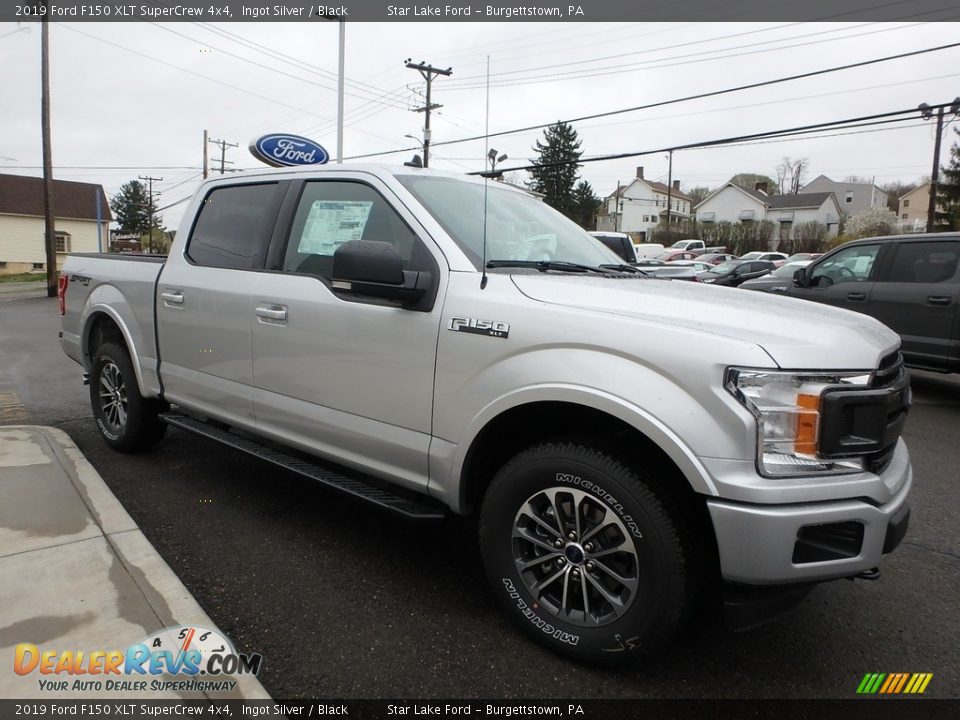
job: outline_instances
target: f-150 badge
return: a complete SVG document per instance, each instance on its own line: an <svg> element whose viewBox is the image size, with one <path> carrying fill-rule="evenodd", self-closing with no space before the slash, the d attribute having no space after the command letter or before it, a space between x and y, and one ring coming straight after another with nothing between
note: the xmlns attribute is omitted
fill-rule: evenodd
<svg viewBox="0 0 960 720"><path fill-rule="evenodd" d="M453 331L470 333L502 338L508 338L510 326L507 322L484 320L472 318L452 317L449 322L448 329Z"/></svg>

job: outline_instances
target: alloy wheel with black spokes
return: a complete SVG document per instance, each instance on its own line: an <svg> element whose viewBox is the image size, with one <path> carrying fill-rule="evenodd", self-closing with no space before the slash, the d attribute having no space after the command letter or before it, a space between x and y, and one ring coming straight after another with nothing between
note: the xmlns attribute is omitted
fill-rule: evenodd
<svg viewBox="0 0 960 720"><path fill-rule="evenodd" d="M159 398L148 398L141 395L135 368L127 351L123 346L112 342L105 342L93 353L91 366L90 399L95 421L102 437L111 447L124 452L138 452L153 446L164 436L167 426L159 419L159 413L166 405Z"/></svg>
<svg viewBox="0 0 960 720"><path fill-rule="evenodd" d="M480 546L486 572L498 603L521 630L553 651L582 660L611 663L653 654L676 634L695 596L700 552L690 520L645 471L595 447L574 442L547 442L520 452L496 473L485 493L480 514Z"/></svg>
<svg viewBox="0 0 960 720"><path fill-rule="evenodd" d="M626 527L611 509L598 499L580 490L558 487L552 487L534 494L522 505L514 520L513 553L517 569L526 587L542 607L562 620L578 626L595 627L609 623L626 613L635 599L639 582L639 563L637 551Z"/></svg>
<svg viewBox="0 0 960 720"><path fill-rule="evenodd" d="M126 425L127 420L128 404L127 391L122 374L114 362L106 362L101 368L99 376L99 397L104 421L110 430L116 434L121 434Z"/></svg>

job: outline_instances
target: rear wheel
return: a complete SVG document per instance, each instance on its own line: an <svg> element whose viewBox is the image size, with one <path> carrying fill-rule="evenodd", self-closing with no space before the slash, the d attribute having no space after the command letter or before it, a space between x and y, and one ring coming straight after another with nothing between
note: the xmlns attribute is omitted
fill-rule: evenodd
<svg viewBox="0 0 960 720"><path fill-rule="evenodd" d="M682 518L652 481L600 450L574 443L548 443L521 452L498 472L485 495L481 512L480 538L483 560L498 602L523 631L556 652L590 662L615 662L652 654L672 638L686 616L694 591L695 546Z"/></svg>
<svg viewBox="0 0 960 720"><path fill-rule="evenodd" d="M137 452L147 449L161 440L166 431L166 425L157 417L163 405L157 399L145 398L140 394L133 364L125 348L115 343L103 343L94 354L90 383L90 396L94 417L101 435L111 447L124 452Z"/></svg>

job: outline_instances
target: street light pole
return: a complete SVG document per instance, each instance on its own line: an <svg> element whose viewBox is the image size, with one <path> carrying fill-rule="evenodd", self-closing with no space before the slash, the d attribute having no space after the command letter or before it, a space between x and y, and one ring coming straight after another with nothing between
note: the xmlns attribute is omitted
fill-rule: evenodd
<svg viewBox="0 0 960 720"><path fill-rule="evenodd" d="M48 297L56 297L58 293L58 283L55 229L55 221L52 162L49 72L49 0L44 0L43 6L45 10L41 26L41 95L42 153L44 188L46 283Z"/></svg>
<svg viewBox="0 0 960 720"><path fill-rule="evenodd" d="M337 156L336 163L343 163L344 120L345 69L345 19L339 18L339 48L338 93Z"/></svg>

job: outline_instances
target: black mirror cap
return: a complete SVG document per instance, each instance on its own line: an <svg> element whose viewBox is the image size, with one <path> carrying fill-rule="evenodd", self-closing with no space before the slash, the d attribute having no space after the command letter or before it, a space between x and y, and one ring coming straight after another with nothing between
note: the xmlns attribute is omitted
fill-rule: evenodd
<svg viewBox="0 0 960 720"><path fill-rule="evenodd" d="M795 287L804 287L805 277L805 268L800 268L795 271L793 275L793 283Z"/></svg>
<svg viewBox="0 0 960 720"><path fill-rule="evenodd" d="M433 287L431 272L423 271L405 271L402 267L402 260L396 248L390 243L377 241L355 240L343 244L334 252L331 284L334 290L399 301L406 305L415 304L424 297Z"/></svg>
<svg viewBox="0 0 960 720"><path fill-rule="evenodd" d="M403 281L402 260L395 246L387 242L364 240L355 240L344 243L333 254L332 273L333 280L354 281L393 285L401 285Z"/></svg>

